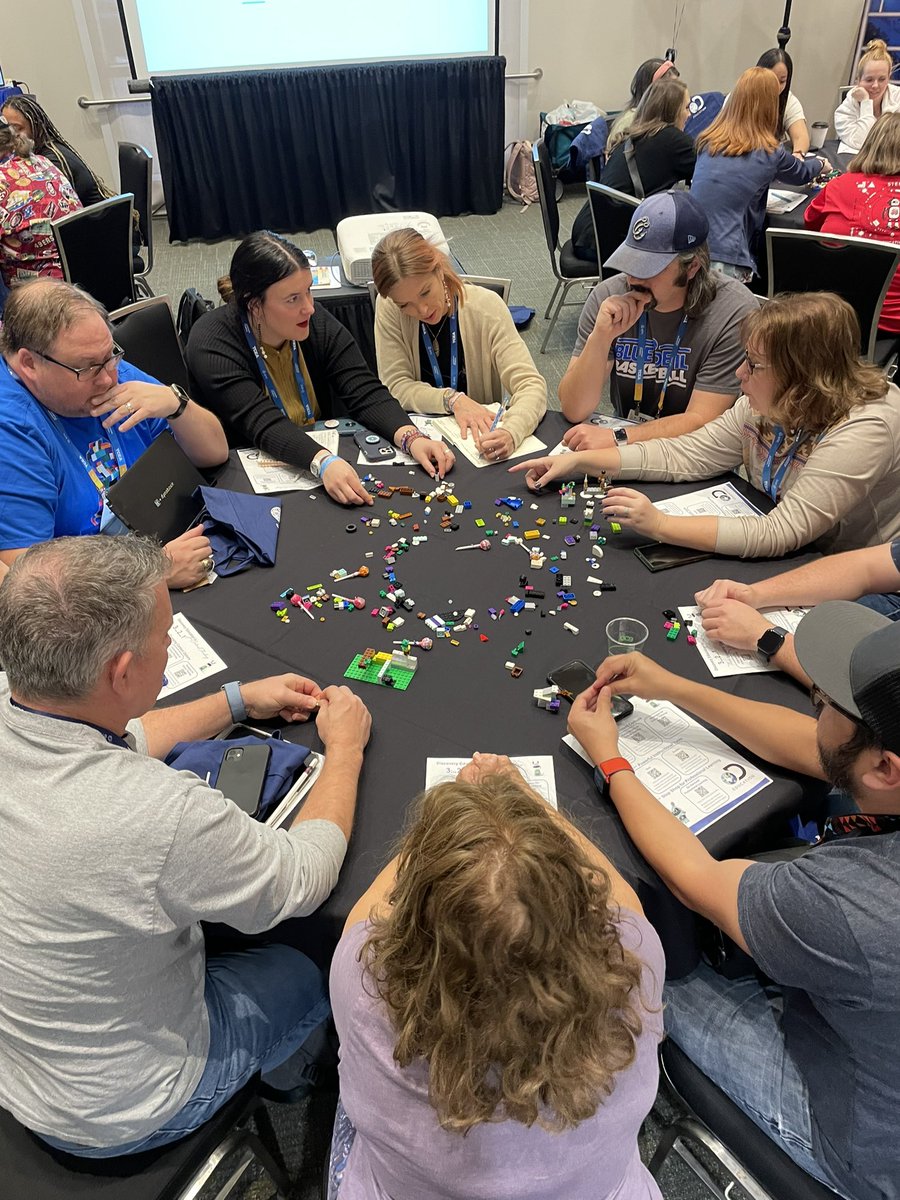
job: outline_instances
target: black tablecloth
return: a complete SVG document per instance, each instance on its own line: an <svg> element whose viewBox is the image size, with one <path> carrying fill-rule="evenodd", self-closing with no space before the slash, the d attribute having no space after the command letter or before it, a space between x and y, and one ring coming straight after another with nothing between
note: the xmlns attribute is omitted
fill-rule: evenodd
<svg viewBox="0 0 900 1200"><path fill-rule="evenodd" d="M407 634L413 641L431 633L414 613L476 608L479 630L458 634L459 647L438 639L430 653L415 649L420 664L408 692L398 692L361 683L354 685L373 713L373 729L362 775L354 833L336 890L315 917L285 922L273 936L299 946L321 962L329 958L349 909L388 859L412 799L422 789L427 756L469 756L475 751L554 754L560 806L597 842L635 886L663 938L672 975L689 970L697 958L693 918L675 902L631 844L610 804L598 796L588 766L559 742L565 731L565 712L553 716L533 705L532 690L545 684L548 671L576 657L594 666L606 656L605 625L614 616L633 615L649 625L648 654L678 673L708 683L712 680L697 650L682 636L674 643L665 640L662 610L693 602L694 591L721 575L751 582L772 572L770 563L712 560L653 575L633 556L632 547L646 538L610 534L602 562L590 569L585 561L591 550L586 532L576 547L566 548L563 536L581 528L553 525L553 517L581 513L581 508L562 510L556 492L536 498L500 465L477 470L462 459L449 477L459 501L472 501L455 532L441 532L437 518L447 505L435 505L422 531L429 539L400 557L394 570L415 605L401 630L387 634L370 610L380 603L384 547L401 536L413 537L413 521L424 521L424 501L409 498L377 499L372 509L343 509L321 491L285 493L276 568L251 570L173 600L228 663L228 672L173 699L190 699L227 679L256 677L288 668L313 678L322 686L339 682L355 654L370 646L380 651ZM569 558L556 564L572 576L578 607L542 619L539 611L490 620L486 608L508 608L505 598L517 592L521 573L546 594L543 611L555 608L553 580L547 568L533 573L521 547L502 547L495 497L518 494L525 502L514 516L523 532L544 516L547 556L566 550ZM780 773L773 784L707 830L701 838L715 855L747 853L761 847L801 801L801 783ZM281 624L269 606L287 586L303 592L319 582L331 591L330 571L342 567L350 571L368 565L371 575L333 586L341 594L366 598L363 611L339 612L324 606L315 622L293 609L290 624ZM806 709L805 693L784 676L765 674L717 680L722 690ZM377 472L386 483L419 487L427 482L419 469L388 467ZM452 549L482 539L476 516L497 531L491 552ZM559 414L549 414L538 432L551 448L566 426ZM524 639L523 676L514 680L504 667L513 646ZM232 461L219 485L249 491L242 469ZM641 485L652 498L678 494L704 485ZM314 726L292 726L287 735L320 749ZM590 573L618 586L598 599L585 579ZM387 509L414 513L401 528L388 525ZM379 516L381 528L367 534L359 516ZM579 628L577 637L563 628L566 619Z"/></svg>

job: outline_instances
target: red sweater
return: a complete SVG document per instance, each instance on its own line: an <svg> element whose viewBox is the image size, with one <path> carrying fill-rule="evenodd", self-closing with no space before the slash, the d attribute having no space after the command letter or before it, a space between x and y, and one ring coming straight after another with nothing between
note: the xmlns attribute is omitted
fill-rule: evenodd
<svg viewBox="0 0 900 1200"><path fill-rule="evenodd" d="M886 241L900 241L900 177L847 173L832 180L811 200L804 215L805 227L829 234L842 234ZM891 283L885 299L878 328L894 334L900 333L900 270Z"/></svg>

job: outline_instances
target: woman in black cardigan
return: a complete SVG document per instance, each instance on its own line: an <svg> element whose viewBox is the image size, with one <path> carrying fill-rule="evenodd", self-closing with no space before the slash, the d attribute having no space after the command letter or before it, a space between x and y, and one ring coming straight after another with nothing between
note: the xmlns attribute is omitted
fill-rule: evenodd
<svg viewBox="0 0 900 1200"><path fill-rule="evenodd" d="M302 251L282 236L264 230L245 237L233 255L229 276L219 282L219 290L228 303L203 316L191 329L186 355L197 398L220 417L232 446L255 446L277 459L311 470L334 500L348 504L372 503L353 466L322 448L302 429L317 420L346 414L412 456L433 479L442 476L453 465L454 456L444 444L419 431L402 408L368 368L349 331L325 310L315 310L311 292L312 276Z"/></svg>

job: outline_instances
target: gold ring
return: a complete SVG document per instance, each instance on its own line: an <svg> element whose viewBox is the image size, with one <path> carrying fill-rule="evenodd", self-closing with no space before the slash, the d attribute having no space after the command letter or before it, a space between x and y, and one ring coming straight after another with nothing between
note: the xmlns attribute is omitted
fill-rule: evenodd
<svg viewBox="0 0 900 1200"><path fill-rule="evenodd" d="M214 558L210 555L201 560L200 565L201 569L204 574L208 574L214 567Z"/></svg>
<svg viewBox="0 0 900 1200"><path fill-rule="evenodd" d="M133 411L133 405L131 401L127 401L125 406L128 413L131 414Z"/></svg>

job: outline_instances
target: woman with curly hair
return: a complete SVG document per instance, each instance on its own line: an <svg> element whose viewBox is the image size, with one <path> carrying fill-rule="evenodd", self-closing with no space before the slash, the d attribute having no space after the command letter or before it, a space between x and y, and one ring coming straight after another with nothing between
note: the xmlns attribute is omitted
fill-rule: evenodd
<svg viewBox="0 0 900 1200"><path fill-rule="evenodd" d="M43 108L34 97L27 95L14 95L7 99L2 109L2 115L16 131L33 142L35 153L44 157L71 182L83 206L87 207L116 195L92 169L57 128Z"/></svg>
<svg viewBox="0 0 900 1200"><path fill-rule="evenodd" d="M663 952L634 892L598 850L529 789L507 758L477 754L455 781L437 786L420 798L415 820L391 862L351 912L331 968L332 1007L341 1042L340 1101L332 1150L330 1200L390 1196L396 1200L549 1200L660 1199L659 1189L640 1162L636 1135L657 1094L657 1047L662 1031Z"/></svg>

